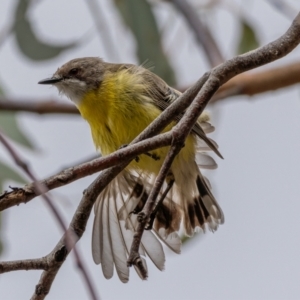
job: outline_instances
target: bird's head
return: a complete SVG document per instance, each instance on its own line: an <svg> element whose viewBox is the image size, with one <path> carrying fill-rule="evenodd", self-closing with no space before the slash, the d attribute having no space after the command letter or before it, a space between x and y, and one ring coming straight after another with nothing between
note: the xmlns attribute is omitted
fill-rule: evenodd
<svg viewBox="0 0 300 300"><path fill-rule="evenodd" d="M65 95L72 100L75 104L79 104L85 95L87 93L93 90L97 90L103 78L103 75L105 71L105 68L103 60L97 57L85 57L71 60L62 66L54 73L52 77L42 80L37 83L42 84L49 84L53 85L57 87L60 93Z"/></svg>

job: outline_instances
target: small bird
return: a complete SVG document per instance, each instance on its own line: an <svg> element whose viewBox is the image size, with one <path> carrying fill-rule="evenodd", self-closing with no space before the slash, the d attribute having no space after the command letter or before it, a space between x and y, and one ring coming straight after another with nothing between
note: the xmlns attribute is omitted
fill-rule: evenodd
<svg viewBox="0 0 300 300"><path fill-rule="evenodd" d="M97 149L105 156L127 145L170 105L182 94L168 85L162 79L144 67L130 64L120 64L108 63L97 57L86 57L71 60L58 69L51 78L41 80L38 84L50 84L56 86L61 94L65 95L72 100L85 120L89 123L93 140ZM205 152L212 150L221 157L216 143L205 135L215 129L209 122L209 116L205 111L199 118L185 142L184 146L175 159L163 186L154 211L144 232L139 250L144 267L147 268L145 257L149 257L159 270L164 270L165 257L162 243L175 252L180 253L181 241L177 232L182 229L187 236L192 236L196 230L216 230L219 224L224 223L224 215L210 189L210 183L201 173L199 168L212 169L217 166L213 158ZM104 276L109 279L113 276L114 266L121 281L126 283L129 279L129 271L127 260L137 223L137 215L143 208L168 151L169 147L164 147L139 156L128 165L99 195L94 207L95 215L92 238L92 253L95 264L101 264ZM163 130L168 132L179 120L180 116ZM139 277L144 277L136 267Z"/></svg>

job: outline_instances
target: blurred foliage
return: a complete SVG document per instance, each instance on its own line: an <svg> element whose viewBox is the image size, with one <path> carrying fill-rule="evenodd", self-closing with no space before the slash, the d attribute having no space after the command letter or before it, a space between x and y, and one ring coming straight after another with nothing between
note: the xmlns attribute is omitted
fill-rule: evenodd
<svg viewBox="0 0 300 300"><path fill-rule="evenodd" d="M153 71L159 76L163 78L167 83L173 86L176 86L175 74L163 50L161 42L161 36L150 4L145 0L114 0L115 3L124 21L127 25L136 39L137 45L137 54L140 64L149 63L154 65L155 67Z"/></svg>
<svg viewBox="0 0 300 300"><path fill-rule="evenodd" d="M116 7L136 40L137 44L137 56L141 64L148 63L155 66L154 72L164 79L171 85L175 86L175 75L161 44L161 36L150 4L144 0L115 0ZM54 58L66 50L76 47L80 43L67 43L63 45L56 45L44 42L37 37L35 33L33 24L30 18L29 12L33 5L37 5L36 1L26 0L17 0L15 9L13 25L9 33L14 35L16 39L17 45L22 54L33 61L40 61ZM0 112L0 130L8 137L18 143L30 149L34 149L34 145L18 125L16 113ZM10 180L25 184L25 181L21 175L0 160L0 193L3 189L4 182ZM0 215L0 255L3 249L3 244L1 240L1 213ZM0 96L5 94L0 85Z"/></svg>
<svg viewBox="0 0 300 300"><path fill-rule="evenodd" d="M0 129L6 136L28 148L34 149L34 145L32 143L21 130L18 124L15 113L0 112ZM21 176L8 166L0 161L0 193L3 188L3 184L5 180L13 180L22 183L26 182ZM4 96L4 90L0 85L0 96Z"/></svg>
<svg viewBox="0 0 300 300"><path fill-rule="evenodd" d="M137 56L140 64L148 63L155 66L154 72L165 80L169 85L176 86L176 81L173 69L169 62L168 56L164 52L162 44L162 37L150 2L143 0L114 0L114 3L124 22L133 35L136 41ZM46 43L39 39L35 33L34 26L29 13L33 6L38 4L38 1L26 0L16 0L16 4L13 17L14 19L13 25L9 33L14 35L16 39L17 45L22 54L33 61L41 61L51 59L56 57L64 51L78 46L79 42L66 43L62 45L57 45L50 43ZM30 149L34 149L34 145L18 125L16 113L0 112L0 128L9 138ZM241 30L237 50L238 53L244 53L258 47L259 45L255 31L251 25L244 20L241 20ZM0 192L4 181L10 180L25 183L24 178L7 165L0 161ZM182 237L182 243L185 245L190 243L191 238L187 237ZM0 95L4 95L4 93L0 85ZM0 254L2 250L2 244L0 240ZM181 41L181 37L177 39Z"/></svg>
<svg viewBox="0 0 300 300"><path fill-rule="evenodd" d="M144 0L115 0L115 4L128 27L132 32L137 42L137 53L140 63L144 63L148 61L151 64L155 65L155 72L166 80L170 84L175 85L175 76L166 56L163 51L161 43L161 38L156 21L150 4ZM28 0L17 0L15 9L13 26L9 34L14 34L16 38L17 44L22 54L31 59L37 61L50 59L58 56L61 52L76 46L76 43L71 43L59 46L42 42L35 34L29 13L32 6L38 4L34 1ZM28 148L34 149L34 145L18 125L16 113L0 112L0 128L6 136ZM3 182L8 179L23 182L23 178L7 166L1 163L0 174L0 187ZM4 95L4 93L0 85L0 95Z"/></svg>
<svg viewBox="0 0 300 300"><path fill-rule="evenodd" d="M38 39L34 32L33 27L27 15L33 1L27 0L19 0L15 10L15 20L13 28L13 32L15 35L17 43L20 49L24 55L33 60L39 61L42 60L51 59L59 55L61 52L71 48L78 44L74 42L63 45L57 45L49 44L45 43Z"/></svg>
<svg viewBox="0 0 300 300"><path fill-rule="evenodd" d="M3 131L6 136L26 147L32 149L34 149L34 145L32 143L19 126L16 118L17 114L16 113L8 112L0 112L0 125L1 131Z"/></svg>
<svg viewBox="0 0 300 300"><path fill-rule="evenodd" d="M251 25L244 20L242 20L241 23L241 27L242 27L238 45L237 53L240 54L242 54L259 47L259 43L254 29L253 29Z"/></svg>
<svg viewBox="0 0 300 300"><path fill-rule="evenodd" d="M24 184L26 183L25 179L15 171L5 164L0 161L0 187L3 185L4 181L10 180L18 182Z"/></svg>
<svg viewBox="0 0 300 300"><path fill-rule="evenodd" d="M0 112L0 129L6 136L28 148L34 149L34 145L32 143L21 130L18 124L15 113ZM12 180L21 183L25 183L25 181L21 175L5 164L0 160L0 194L3 189L3 185L6 180Z"/></svg>
<svg viewBox="0 0 300 300"><path fill-rule="evenodd" d="M0 130L4 132L7 136L29 148L34 149L33 145L21 130L18 125L15 114L14 113L0 112ZM4 188L4 182L8 180L15 181L21 183L26 183L25 179L10 167L3 163L0 159L0 195ZM3 251L3 243L1 238L2 226L2 214L0 211L0 256ZM0 84L0 96L4 96L4 91Z"/></svg>

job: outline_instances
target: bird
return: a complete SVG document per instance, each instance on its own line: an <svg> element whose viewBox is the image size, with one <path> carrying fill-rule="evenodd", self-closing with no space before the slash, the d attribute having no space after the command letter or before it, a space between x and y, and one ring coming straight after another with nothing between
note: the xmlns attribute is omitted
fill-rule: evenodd
<svg viewBox="0 0 300 300"><path fill-rule="evenodd" d="M98 57L84 57L71 60L58 68L52 77L39 81L38 84L49 84L55 86L59 92L69 98L77 107L81 115L90 125L92 138L97 149L105 156L127 145L181 95L179 91L169 86L165 81L143 66L124 63L109 63ZM161 199L158 197L155 209L143 234L139 251L144 268L147 270L146 256L150 259L159 270L164 270L165 258L163 244L176 253L180 253L181 249L180 231L190 237L197 231L216 230L220 224L224 224L224 215L211 190L211 186L207 178L203 176L200 169L213 169L218 166L208 151L212 151L221 157L217 144L206 135L214 130L208 113L204 111L198 119L187 138L183 147L173 162L160 193ZM133 236L138 224L137 216L143 209L149 194L170 147L163 147L138 156L99 194L94 206L95 214L92 237L92 253L95 264L101 264L104 277L108 279L112 277L115 269L121 282L126 283L129 279L129 269L127 261ZM179 116L165 128L164 132L169 131L183 116ZM139 276L144 279L139 269L135 268ZM163 198L163 190L167 193Z"/></svg>

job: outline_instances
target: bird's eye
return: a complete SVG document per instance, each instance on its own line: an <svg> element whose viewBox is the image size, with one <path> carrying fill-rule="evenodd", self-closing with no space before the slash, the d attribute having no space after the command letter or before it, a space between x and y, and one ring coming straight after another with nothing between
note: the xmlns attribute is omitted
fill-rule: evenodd
<svg viewBox="0 0 300 300"><path fill-rule="evenodd" d="M73 76L77 75L79 70L77 69L79 68L74 68L69 71L69 75Z"/></svg>

